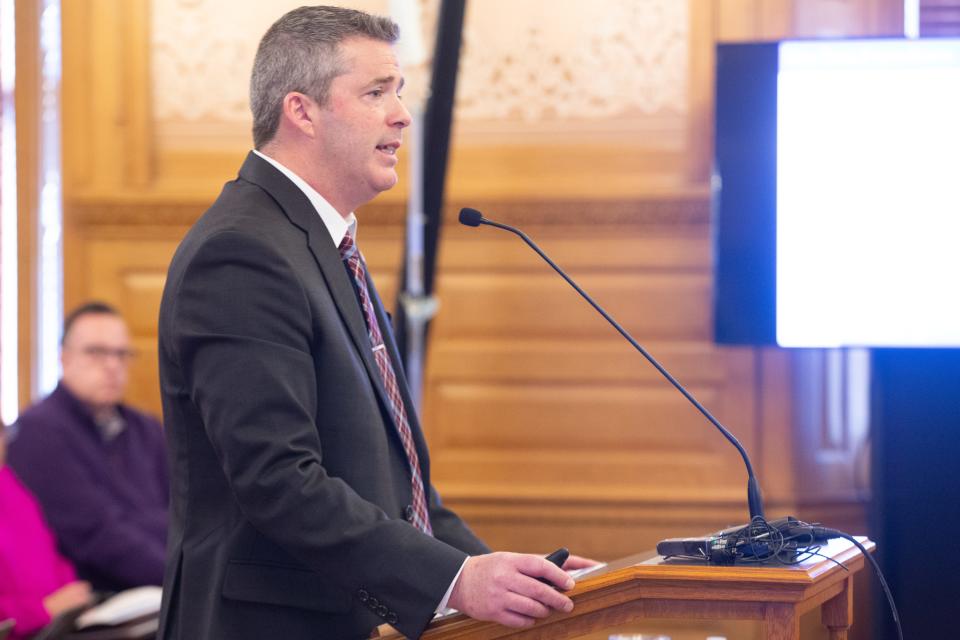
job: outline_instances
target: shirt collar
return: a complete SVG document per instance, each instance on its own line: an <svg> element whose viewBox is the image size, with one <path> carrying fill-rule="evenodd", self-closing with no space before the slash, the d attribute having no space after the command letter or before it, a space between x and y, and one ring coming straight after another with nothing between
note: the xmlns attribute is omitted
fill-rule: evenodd
<svg viewBox="0 0 960 640"><path fill-rule="evenodd" d="M127 420L124 415L123 404L115 405L110 412L97 416L89 405L76 396L61 379L50 397L57 398L57 402L69 405L74 413L85 416L95 428L97 432L104 441L112 440L126 429Z"/></svg>
<svg viewBox="0 0 960 640"><path fill-rule="evenodd" d="M356 241L357 218L353 212L344 218L324 198L303 179L278 161L254 149L254 153L272 165L287 177L304 193L314 207L328 231L335 246L339 246L344 236L349 232Z"/></svg>

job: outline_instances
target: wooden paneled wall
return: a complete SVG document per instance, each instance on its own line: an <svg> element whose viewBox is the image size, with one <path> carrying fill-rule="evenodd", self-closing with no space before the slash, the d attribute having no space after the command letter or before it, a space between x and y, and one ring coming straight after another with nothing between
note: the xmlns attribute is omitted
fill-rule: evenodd
<svg viewBox="0 0 960 640"><path fill-rule="evenodd" d="M438 290L441 306L431 337L423 411L438 487L494 547L542 551L563 543L584 554L608 559L649 546L662 536L690 534L745 520L745 477L735 451L561 281L516 239L485 228L468 230L452 223L458 207L469 205L523 227L735 432L754 456L771 513L789 512L863 530L863 503L849 469L855 453L853 442L833 456L815 456L822 441L797 424L792 403L797 372L793 356L780 351L716 347L711 340L711 267L709 190L713 46L719 40L768 39L791 35L896 33L903 20L895 0L689 0L685 108L671 120L674 137L596 135L569 122L570 136L548 142L485 138L462 126L454 144ZM155 350L157 310L167 264L181 235L236 172L249 144L242 139L227 145L198 136L195 143L164 145L152 110L150 4L147 0L91 0L63 3L63 54L66 306L100 297L118 305L129 321L142 356L135 366L130 402L160 412ZM403 186L359 211L364 249L385 299L392 301L401 254ZM808 479L832 477L827 486Z"/></svg>

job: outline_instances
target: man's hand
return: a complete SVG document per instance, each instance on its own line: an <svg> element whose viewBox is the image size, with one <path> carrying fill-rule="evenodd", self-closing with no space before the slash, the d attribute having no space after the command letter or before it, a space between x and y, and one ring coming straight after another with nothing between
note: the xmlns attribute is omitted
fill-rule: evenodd
<svg viewBox="0 0 960 640"><path fill-rule="evenodd" d="M42 600L43 605L49 615L53 618L63 612L74 608L91 604L93 598L90 583L83 581L75 581L66 584L50 594Z"/></svg>
<svg viewBox="0 0 960 640"><path fill-rule="evenodd" d="M574 580L562 570L538 555L498 552L469 558L466 563L449 599L449 605L475 619L495 622L512 627L524 627L532 625L538 618L544 618L554 610L569 612L573 607L573 601L552 587L537 580L541 576L564 591L573 588Z"/></svg>
<svg viewBox="0 0 960 640"><path fill-rule="evenodd" d="M599 561L574 555L570 555L562 567L566 571L570 571L587 568L601 564Z"/></svg>

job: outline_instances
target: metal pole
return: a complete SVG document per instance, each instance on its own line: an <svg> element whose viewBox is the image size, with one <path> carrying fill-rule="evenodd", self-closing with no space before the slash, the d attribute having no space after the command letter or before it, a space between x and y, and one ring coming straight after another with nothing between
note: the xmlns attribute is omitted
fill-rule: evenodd
<svg viewBox="0 0 960 640"><path fill-rule="evenodd" d="M425 327L437 312L438 302L434 296L425 294L424 273L424 227L426 219L423 209L423 179L424 151L423 108L418 104L411 111L414 144L410 150L410 185L407 210L406 237L405 287L399 298L406 316L406 362L405 367L411 395L419 412L421 407L423 387L425 348Z"/></svg>

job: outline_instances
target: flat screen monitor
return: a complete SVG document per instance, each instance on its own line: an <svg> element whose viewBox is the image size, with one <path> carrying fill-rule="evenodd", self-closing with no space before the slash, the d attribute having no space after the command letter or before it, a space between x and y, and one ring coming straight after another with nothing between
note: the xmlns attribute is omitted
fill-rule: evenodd
<svg viewBox="0 0 960 640"><path fill-rule="evenodd" d="M717 54L714 204L715 260L715 335L719 343L772 344L789 347L960 347L960 39L876 40L800 41L719 45Z"/></svg>

